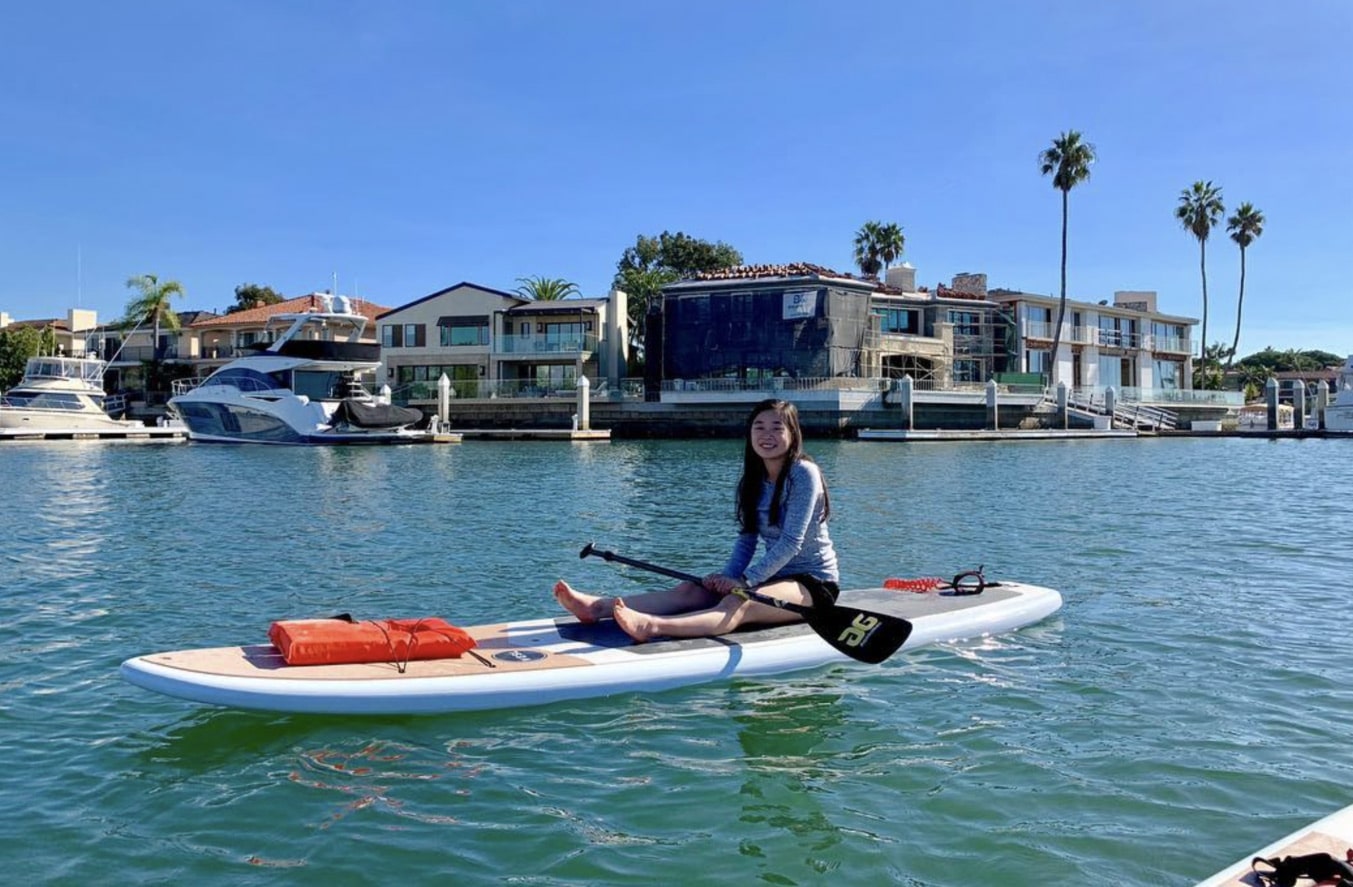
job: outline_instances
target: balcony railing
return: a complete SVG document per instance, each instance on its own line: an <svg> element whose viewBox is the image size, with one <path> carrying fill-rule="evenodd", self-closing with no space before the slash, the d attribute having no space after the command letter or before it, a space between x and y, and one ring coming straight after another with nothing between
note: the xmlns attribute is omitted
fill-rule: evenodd
<svg viewBox="0 0 1353 887"><path fill-rule="evenodd" d="M464 400L483 399L536 398L573 399L577 396L576 384L571 381L548 384L530 380L450 380L450 394L453 399ZM391 392L392 402L403 405L411 403L436 403L439 396L437 382L414 382L402 384ZM626 378L621 380L618 393L603 380L592 383L590 396L594 398L611 398L617 394L624 399L643 399L645 381L641 378Z"/></svg>
<svg viewBox="0 0 1353 887"><path fill-rule="evenodd" d="M598 339L595 334L582 334L574 336L519 335L506 335L498 337L493 344L493 353L498 354L508 354L521 356L551 354L573 354L596 351Z"/></svg>
<svg viewBox="0 0 1353 887"><path fill-rule="evenodd" d="M1141 349L1142 341L1142 334L1109 329L1097 329L1096 343L1101 347L1106 347L1130 349Z"/></svg>
<svg viewBox="0 0 1353 887"><path fill-rule="evenodd" d="M1192 341L1186 338L1172 337L1154 335L1150 337L1148 348L1158 352L1166 352L1182 354L1191 354L1193 350Z"/></svg>
<svg viewBox="0 0 1353 887"><path fill-rule="evenodd" d="M1055 324L1045 321L1024 321L1023 333L1025 338L1041 339L1050 341L1053 337L1053 332Z"/></svg>
<svg viewBox="0 0 1353 887"><path fill-rule="evenodd" d="M1115 387L1116 398L1121 403L1140 403L1160 405L1213 406L1238 407L1244 405L1244 393L1233 391L1169 389L1163 388ZM1089 386L1073 389L1072 398L1086 402L1103 403L1106 386Z"/></svg>
<svg viewBox="0 0 1353 887"><path fill-rule="evenodd" d="M165 360L179 360L179 349L177 345L171 345L161 349L157 349L152 346L124 346L117 355L117 362L131 362L152 361L156 359ZM157 350L160 352L157 356Z"/></svg>

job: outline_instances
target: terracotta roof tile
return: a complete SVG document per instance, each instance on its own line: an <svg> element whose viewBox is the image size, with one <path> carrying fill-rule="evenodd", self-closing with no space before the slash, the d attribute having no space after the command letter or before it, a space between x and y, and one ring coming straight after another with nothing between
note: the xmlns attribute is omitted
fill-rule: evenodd
<svg viewBox="0 0 1353 887"><path fill-rule="evenodd" d="M689 279L705 281L714 280L749 279L772 277L801 277L810 276L846 279L855 279L851 273L840 273L826 267L810 263L798 262L785 264L763 264L735 266L730 268L698 273Z"/></svg>
<svg viewBox="0 0 1353 887"><path fill-rule="evenodd" d="M987 301L987 297L981 294L973 293L939 284L936 291L936 298L965 300L982 301Z"/></svg>
<svg viewBox="0 0 1353 887"><path fill-rule="evenodd" d="M216 317L209 318L191 323L190 328L215 328L237 326L254 326L262 324L275 315L285 313L296 313L322 310L320 301L324 294L317 293L290 299L275 304L256 307ZM361 315L374 322L378 315L389 311L389 307L377 305L361 299L352 299L353 311Z"/></svg>
<svg viewBox="0 0 1353 887"><path fill-rule="evenodd" d="M11 321L7 328L24 327L29 327L37 329L42 329L48 327L53 327L57 329L64 330L68 330L68 322L64 319L55 318L53 319L41 319L19 320Z"/></svg>

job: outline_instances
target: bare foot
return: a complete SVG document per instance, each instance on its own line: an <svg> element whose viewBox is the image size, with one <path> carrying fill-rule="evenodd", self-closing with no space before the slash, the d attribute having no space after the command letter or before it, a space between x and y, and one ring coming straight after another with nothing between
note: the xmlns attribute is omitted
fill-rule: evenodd
<svg viewBox="0 0 1353 887"><path fill-rule="evenodd" d="M656 637L661 633L655 629L652 617L648 615L632 609L625 605L622 599L616 598L613 610L613 616L617 624L639 644Z"/></svg>
<svg viewBox="0 0 1353 887"><path fill-rule="evenodd" d="M553 593L559 603L582 623L594 623L604 616L608 615L606 601L602 598L577 591L562 580L558 580L554 586Z"/></svg>

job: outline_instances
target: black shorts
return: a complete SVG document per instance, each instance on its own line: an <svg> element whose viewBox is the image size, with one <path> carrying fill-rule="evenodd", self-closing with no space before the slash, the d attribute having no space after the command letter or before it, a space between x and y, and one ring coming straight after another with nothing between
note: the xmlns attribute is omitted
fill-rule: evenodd
<svg viewBox="0 0 1353 887"><path fill-rule="evenodd" d="M775 581L794 581L802 585L809 594L815 606L821 607L833 605L838 599L840 592L839 585L835 582L823 580L809 574L795 574L787 576L779 577Z"/></svg>

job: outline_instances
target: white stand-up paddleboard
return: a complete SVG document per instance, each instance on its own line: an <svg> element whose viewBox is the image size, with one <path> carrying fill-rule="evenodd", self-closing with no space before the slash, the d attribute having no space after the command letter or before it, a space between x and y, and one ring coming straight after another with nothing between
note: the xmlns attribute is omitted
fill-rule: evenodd
<svg viewBox="0 0 1353 887"><path fill-rule="evenodd" d="M634 691L654 691L740 676L766 675L851 661L801 623L710 638L634 642L610 620L587 625L567 617L464 627L478 644L472 653L456 658L396 663L288 666L274 645L240 646L150 654L129 659L120 666L123 677L136 686L200 703L286 712L353 714L409 714L509 708ZM1063 601L1057 591L1023 583L991 583L981 594L960 595L948 590L921 593L875 589L842 592L841 603L910 620L915 626L900 652L932 644L1012 630L1041 620L1059 609Z"/></svg>
<svg viewBox="0 0 1353 887"><path fill-rule="evenodd" d="M1256 857L1267 860L1306 856L1326 852L1335 860L1346 861L1348 852L1353 848L1353 804L1339 811L1298 830L1246 856L1220 872L1198 883L1195 887L1260 887L1264 882L1251 864ZM1296 882L1297 887L1307 887L1319 883L1339 883L1335 881L1318 882L1307 878L1299 878ZM1270 873L1272 869L1260 863L1259 872Z"/></svg>

